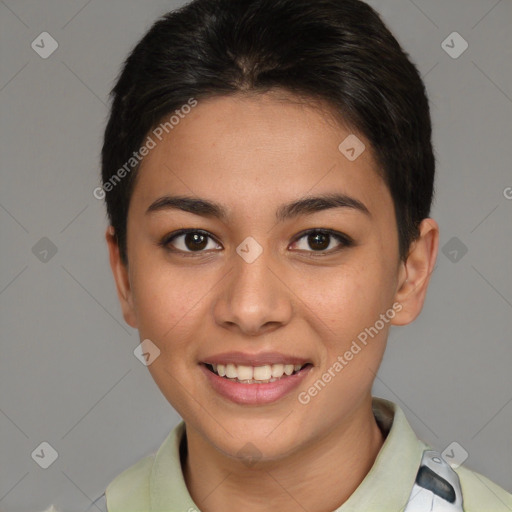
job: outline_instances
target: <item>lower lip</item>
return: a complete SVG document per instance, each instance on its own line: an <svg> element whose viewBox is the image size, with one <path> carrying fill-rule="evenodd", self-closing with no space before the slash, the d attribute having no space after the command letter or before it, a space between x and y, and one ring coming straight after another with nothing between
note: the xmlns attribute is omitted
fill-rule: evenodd
<svg viewBox="0 0 512 512"><path fill-rule="evenodd" d="M285 376L273 382L258 384L253 384L241 383L219 376L208 369L204 364L200 364L201 369L206 376L215 391L224 397L238 404L249 405L261 405L274 402L282 398L298 387L308 374L312 366L309 365L297 373L290 376Z"/></svg>

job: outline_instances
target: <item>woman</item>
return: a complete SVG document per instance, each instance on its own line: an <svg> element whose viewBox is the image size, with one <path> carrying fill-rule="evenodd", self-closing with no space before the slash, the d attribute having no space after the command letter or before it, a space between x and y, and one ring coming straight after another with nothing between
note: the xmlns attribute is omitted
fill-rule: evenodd
<svg viewBox="0 0 512 512"><path fill-rule="evenodd" d="M384 352L390 326L410 324L421 311L437 255L439 232L437 223L429 217L435 174L428 100L418 71L375 12L360 0L197 0L159 19L131 52L112 92L113 102L102 151L102 185L96 195L105 197L110 223L106 236L116 286L126 323L139 330L141 344L138 353L166 398L183 419L158 450L119 475L105 491L108 512L141 511L305 510L312 512L363 510L511 510L512 496L482 476L461 467L452 468L442 456L416 438L398 405L371 396L371 388Z"/></svg>

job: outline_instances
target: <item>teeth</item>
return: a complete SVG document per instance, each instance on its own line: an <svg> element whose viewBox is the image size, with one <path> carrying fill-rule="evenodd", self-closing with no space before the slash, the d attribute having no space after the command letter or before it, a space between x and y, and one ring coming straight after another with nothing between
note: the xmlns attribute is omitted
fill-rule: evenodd
<svg viewBox="0 0 512 512"><path fill-rule="evenodd" d="M240 365L238 366L237 367L238 379L241 380L251 380L253 377L253 367Z"/></svg>
<svg viewBox="0 0 512 512"><path fill-rule="evenodd" d="M280 378L284 375L289 376L298 371L303 367L299 364L295 365L291 364L279 364L265 365L256 367L241 365L230 364L212 364L213 369L219 376L246 382L272 382Z"/></svg>
<svg viewBox="0 0 512 512"><path fill-rule="evenodd" d="M253 378L256 380L262 381L263 380L268 380L273 377L272 373L272 369L270 365L264 365L266 366L254 367Z"/></svg>
<svg viewBox="0 0 512 512"><path fill-rule="evenodd" d="M235 365L233 364L227 364L226 367L226 377L231 378L237 378L238 376L237 370Z"/></svg>
<svg viewBox="0 0 512 512"><path fill-rule="evenodd" d="M284 365L280 364L273 364L271 368L273 378L279 378L283 376L284 372Z"/></svg>

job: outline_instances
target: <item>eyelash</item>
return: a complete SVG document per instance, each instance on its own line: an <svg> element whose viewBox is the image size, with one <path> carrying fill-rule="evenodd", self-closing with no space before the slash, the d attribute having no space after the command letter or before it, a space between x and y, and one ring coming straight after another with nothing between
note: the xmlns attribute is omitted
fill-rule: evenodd
<svg viewBox="0 0 512 512"><path fill-rule="evenodd" d="M292 244L297 242L308 235L317 233L329 236L337 240L342 246L328 251L323 250L319 251L304 251L312 253L313 257L320 256L320 257L332 254L338 252L344 248L350 247L354 245L354 241L348 236L342 233L333 230L321 228L313 228L300 233L296 236ZM170 248L170 244L178 237L193 233L200 234L205 236L211 239L220 245L210 233L200 229L183 229L166 235L157 245L172 253L179 254L185 257L195 257L204 254L206 250L192 251L184 251L180 249L174 249ZM299 252L303 252L301 249Z"/></svg>

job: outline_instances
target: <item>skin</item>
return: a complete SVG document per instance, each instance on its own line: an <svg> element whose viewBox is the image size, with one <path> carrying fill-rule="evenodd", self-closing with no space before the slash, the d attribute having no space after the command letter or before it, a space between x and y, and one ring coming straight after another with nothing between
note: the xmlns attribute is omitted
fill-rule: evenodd
<svg viewBox="0 0 512 512"><path fill-rule="evenodd" d="M371 410L371 388L383 355L390 325L407 325L420 314L438 250L438 227L434 219L424 219L406 262L400 261L394 208L390 193L378 173L368 140L359 134L367 149L352 163L337 148L352 131L333 120L321 104L305 103L275 91L261 95L239 95L209 99L199 103L144 159L130 203L127 228L128 267L122 264L112 228L106 234L112 268L125 321L139 331L141 340L149 338L162 352L148 368L161 391L186 422L188 455L182 463L189 492L203 512L228 510L267 511L269 502L278 511L328 512L342 505L366 477L384 441ZM252 353L276 351L308 359L314 365L300 388L274 403L265 405L235 405L212 390L198 364L209 356L229 351ZM403 308L307 406L298 402L297 393L305 391L347 350L359 333L376 322L396 302ZM276 223L275 211L283 204L308 196L334 192L344 193L364 203L370 214L351 208L333 208ZM229 211L226 221L171 209L145 213L150 205L165 194L199 197L220 203ZM211 234L200 253L182 236L172 242L176 254L158 245L165 236L183 228L201 229ZM331 236L320 251L304 237L296 239L301 230L328 228L352 237L355 245L345 247ZM264 250L250 265L235 250L250 235ZM262 457L253 465L237 453L250 441Z"/></svg>

